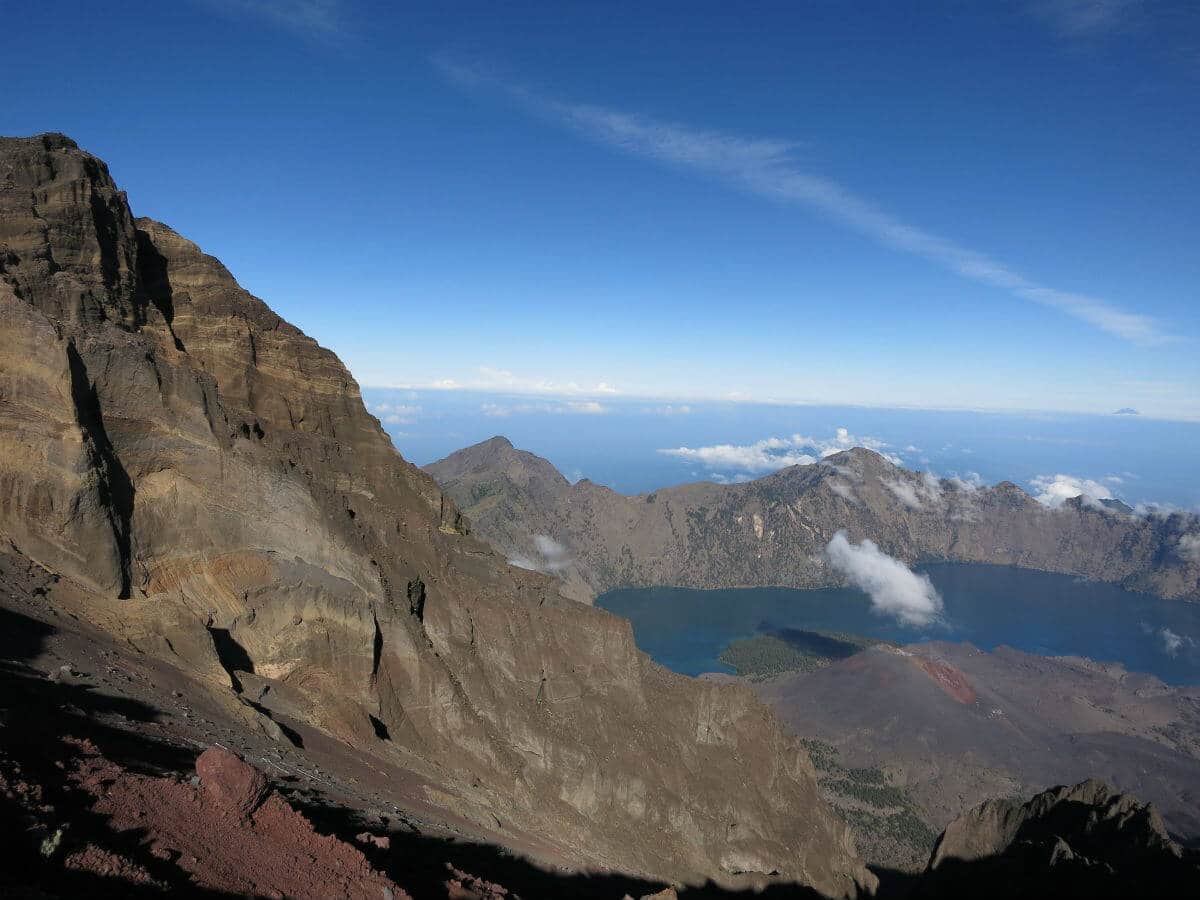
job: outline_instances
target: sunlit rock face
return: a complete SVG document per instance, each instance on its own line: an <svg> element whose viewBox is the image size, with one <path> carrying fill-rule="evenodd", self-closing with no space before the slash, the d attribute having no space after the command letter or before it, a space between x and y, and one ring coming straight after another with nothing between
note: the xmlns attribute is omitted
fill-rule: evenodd
<svg viewBox="0 0 1200 900"><path fill-rule="evenodd" d="M536 838L573 863L672 878L734 880L768 872L842 896L874 881L856 856L847 830L818 797L809 760L749 691L674 677L637 653L627 622L563 599L553 578L512 567L468 534L467 523L431 478L400 458L339 360L239 287L224 266L163 224L134 217L104 164L61 135L0 140L0 533L24 555L92 592L89 618L121 639L233 691L241 670L301 698L302 715L332 735L418 770L445 788L430 799L468 819Z"/></svg>
<svg viewBox="0 0 1200 900"><path fill-rule="evenodd" d="M824 551L840 530L855 544L867 538L889 555L909 563L934 560L1011 565L1107 581L1170 598L1200 599L1200 554L1191 554L1191 534L1200 534L1200 520L1188 513L1138 516L1121 503L1073 498L1051 508L1008 481L991 487L904 470L868 448L843 451L810 465L796 465L751 482L721 485L705 481L630 497L585 480L572 485L548 462L495 437L425 467L471 519L476 532L510 557L538 561L535 539L542 534L561 544L566 561L553 572L570 595L584 600L615 587L674 586L707 589L753 586L812 588L840 583L841 576Z"/></svg>

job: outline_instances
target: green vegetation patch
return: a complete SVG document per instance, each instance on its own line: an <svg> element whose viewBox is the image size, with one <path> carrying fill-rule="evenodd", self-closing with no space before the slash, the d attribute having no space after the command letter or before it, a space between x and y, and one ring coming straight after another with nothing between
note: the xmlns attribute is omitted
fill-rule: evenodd
<svg viewBox="0 0 1200 900"><path fill-rule="evenodd" d="M895 645L891 642L839 632L824 632L793 629L780 629L749 638L735 640L720 654L719 660L734 668L739 676L755 679L768 678L791 672L810 672L857 653L868 647L878 645Z"/></svg>
<svg viewBox="0 0 1200 900"><path fill-rule="evenodd" d="M891 784L885 772L878 768L852 768L841 765L839 749L829 743L814 739L801 739L800 742L808 753L818 773L818 781L822 794L854 832L859 852L870 862L909 871L919 871L927 860L938 834L922 817L922 811L904 789Z"/></svg>

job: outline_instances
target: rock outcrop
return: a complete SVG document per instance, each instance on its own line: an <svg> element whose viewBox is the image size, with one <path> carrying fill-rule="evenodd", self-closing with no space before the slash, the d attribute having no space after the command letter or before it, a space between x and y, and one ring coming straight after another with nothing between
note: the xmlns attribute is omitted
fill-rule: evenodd
<svg viewBox="0 0 1200 900"><path fill-rule="evenodd" d="M1022 804L1006 800L989 800L951 823L940 837L914 897L992 897L1041 896L1093 898L1102 897L1190 897L1200 886L1200 858L1170 839L1156 811L1128 795L1118 793L1100 781L1091 780L1071 787L1055 787Z"/></svg>
<svg viewBox="0 0 1200 900"><path fill-rule="evenodd" d="M104 164L60 135L0 140L0 536L13 550L92 597L74 611L121 640L232 693L259 685L240 709L267 730L263 695L289 697L294 714L331 735L446 787L430 800L506 833L535 835L575 865L686 880L777 876L842 896L874 880L857 859L847 830L818 797L810 762L748 690L697 682L665 672L637 651L627 622L562 599L552 579L510 567L470 535L455 506L430 477L402 459L362 403L356 384L338 359L242 289L220 263L163 224L134 217Z"/></svg>
<svg viewBox="0 0 1200 900"><path fill-rule="evenodd" d="M791 467L751 482L727 485L696 483L628 497L586 480L571 485L550 463L498 437L457 452L425 468L468 516L477 532L510 558L539 563L536 535L545 535L563 546L570 562L552 566L567 591L579 600L615 587L672 586L706 589L757 586L808 588L834 585L839 579L822 560L822 550L837 531L845 529L852 540L871 539L889 554L909 562L945 561L1005 564L1108 581L1171 598L1200 599L1200 562L1179 551L1181 536L1200 532L1200 520L1189 514L1134 516L1131 511L1075 499L1051 510L1010 482L982 489L958 480L938 479L898 467L863 447L839 453L812 465Z"/></svg>

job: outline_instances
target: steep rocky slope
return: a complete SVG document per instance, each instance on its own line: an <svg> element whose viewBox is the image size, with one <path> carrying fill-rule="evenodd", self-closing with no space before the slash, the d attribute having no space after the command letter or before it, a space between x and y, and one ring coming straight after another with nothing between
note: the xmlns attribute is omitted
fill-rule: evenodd
<svg viewBox="0 0 1200 900"><path fill-rule="evenodd" d="M851 540L872 539L887 553L910 562L936 560L1008 564L1114 582L1163 596L1200 599L1200 562L1178 552L1180 537L1200 531L1196 516L1181 514L1143 517L1077 500L1048 510L1011 482L980 489L956 480L940 480L896 467L875 452L861 448L839 453L812 465L792 467L748 483L725 485L698 483L627 497L585 480L571 485L551 464L498 437L460 451L425 468L469 517L476 531L509 557L540 562L535 536L544 535L564 546L570 563L559 557L551 568L577 600L617 586L675 586L707 589L746 586L821 587L837 582L820 553L838 529L846 529Z"/></svg>
<svg viewBox="0 0 1200 900"><path fill-rule="evenodd" d="M991 897L1042 896L1092 898L1160 897L1192 897L1200 883L1200 857L1170 840L1156 811L1098 781L1090 780L1071 787L1054 787L1022 803L1003 800L987 801L948 825L938 843L914 897Z"/></svg>
<svg viewBox="0 0 1200 900"><path fill-rule="evenodd" d="M553 580L508 566L469 534L454 505L427 475L404 461L362 404L356 384L336 358L239 287L220 263L162 224L134 217L104 164L59 134L0 141L0 534L7 545L83 597L71 613L229 693L247 723L272 731L269 702L281 702L298 721L424 777L432 804L496 830L534 836L573 865L687 879L737 880L772 873L839 896L873 880L855 856L848 832L817 796L810 762L748 690L695 682L665 672L636 651L627 622L561 599ZM61 589L38 595L52 605Z"/></svg>

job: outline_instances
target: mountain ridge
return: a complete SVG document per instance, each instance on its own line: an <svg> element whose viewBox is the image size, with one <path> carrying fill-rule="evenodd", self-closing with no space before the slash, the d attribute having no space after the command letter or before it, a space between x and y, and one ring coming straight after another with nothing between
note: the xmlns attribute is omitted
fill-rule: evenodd
<svg viewBox="0 0 1200 900"><path fill-rule="evenodd" d="M905 470L865 447L842 451L813 464L789 467L752 481L725 485L700 481L629 497L588 481L571 484L547 461L494 439L425 466L488 542L510 557L537 558L532 537L542 533L564 546L572 561L557 573L571 596L581 600L615 587L679 586L703 589L762 586L813 588L839 583L822 559L823 546L842 528L854 540L871 539L889 554L907 562L950 561L1005 564L1113 582L1170 598L1200 599L1200 564L1178 551L1180 538L1200 529L1198 518L1184 513L1139 517L1075 497L1052 510L1009 481L986 487Z"/></svg>

